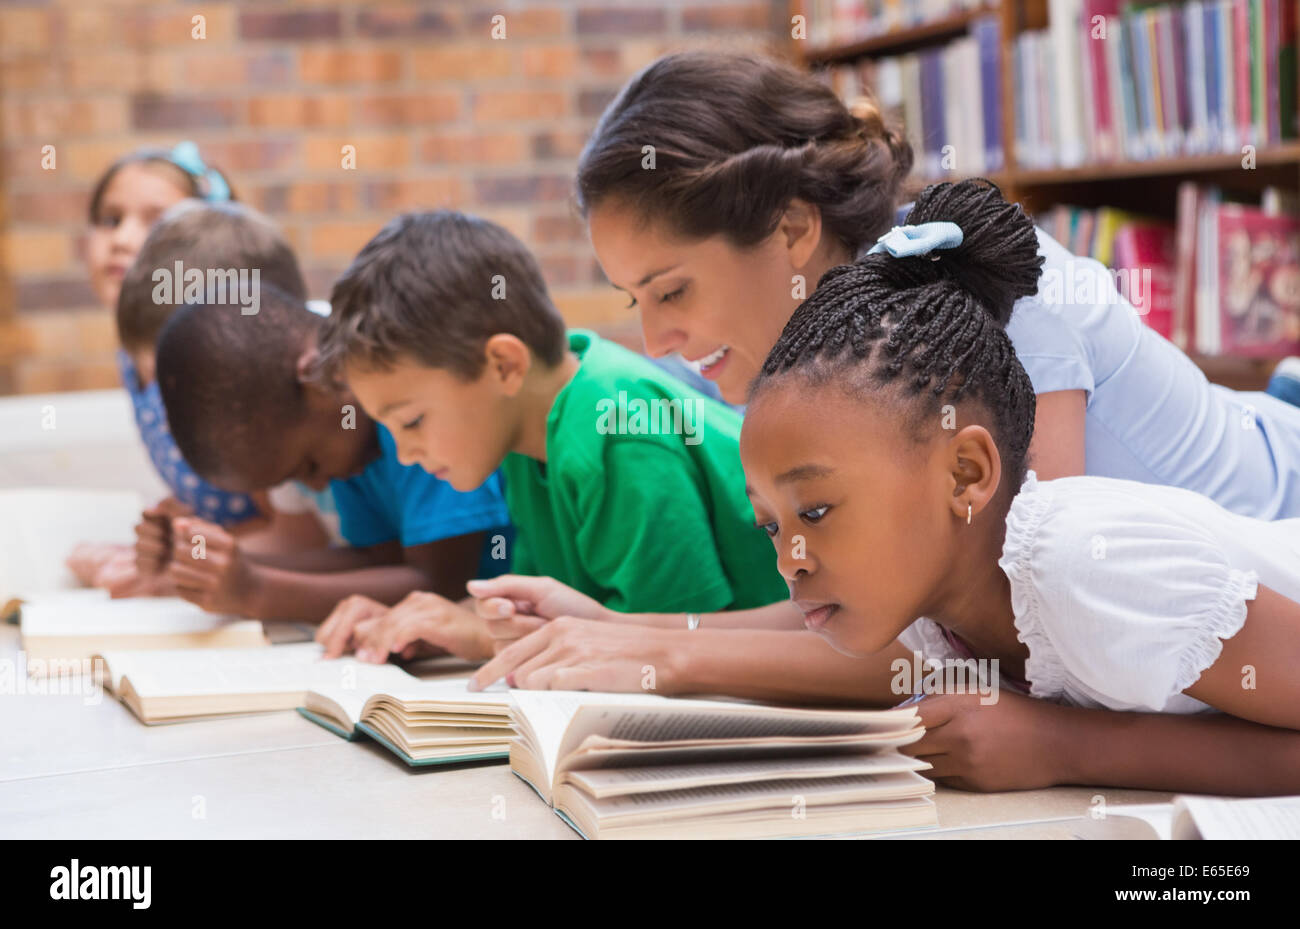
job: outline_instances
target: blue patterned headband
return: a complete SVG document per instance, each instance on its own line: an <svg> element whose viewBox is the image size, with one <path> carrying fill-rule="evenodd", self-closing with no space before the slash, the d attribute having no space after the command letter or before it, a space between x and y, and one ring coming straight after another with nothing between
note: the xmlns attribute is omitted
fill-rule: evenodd
<svg viewBox="0 0 1300 929"><path fill-rule="evenodd" d="M219 172L210 168L203 162L196 144L187 140L177 144L167 156L169 161L188 173L198 181L200 198L209 201L229 201L231 193L228 184Z"/></svg>
<svg viewBox="0 0 1300 929"><path fill-rule="evenodd" d="M867 254L887 252L894 257L913 257L927 255L936 250L955 248L963 242L963 231L956 223L945 221L938 221L911 225L896 226L880 238ZM940 257L934 254L933 259Z"/></svg>

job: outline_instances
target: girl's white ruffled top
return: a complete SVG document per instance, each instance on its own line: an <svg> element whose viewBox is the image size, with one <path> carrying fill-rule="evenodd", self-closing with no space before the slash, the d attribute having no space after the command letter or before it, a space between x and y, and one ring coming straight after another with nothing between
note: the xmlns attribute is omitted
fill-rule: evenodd
<svg viewBox="0 0 1300 929"><path fill-rule="evenodd" d="M1229 512L1206 497L1180 488L1085 476L1039 482L1031 470L1009 509L1001 567L1009 579L1017 637L1030 649L1024 672L1032 695L1086 707L1188 713L1211 709L1182 692L1219 658L1223 640L1237 634L1260 584L1300 601L1300 518L1267 522ZM933 621L922 618L906 629L899 640L928 658L961 658Z"/></svg>

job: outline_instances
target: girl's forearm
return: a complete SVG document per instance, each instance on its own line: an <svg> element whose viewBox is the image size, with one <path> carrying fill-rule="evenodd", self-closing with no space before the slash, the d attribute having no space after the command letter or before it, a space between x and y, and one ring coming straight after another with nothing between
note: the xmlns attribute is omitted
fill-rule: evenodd
<svg viewBox="0 0 1300 929"><path fill-rule="evenodd" d="M318 623L326 619L340 600L352 594L361 594L391 606L413 591L427 587L429 580L425 573L409 565L401 564L327 573L298 572L263 566L255 566L253 589L249 592L247 614L256 618Z"/></svg>
<svg viewBox="0 0 1300 929"><path fill-rule="evenodd" d="M1230 795L1300 794L1300 732L1257 724L1227 715L1132 713L1058 706L1059 720L1051 723L1058 739L1062 783Z"/></svg>
<svg viewBox="0 0 1300 929"><path fill-rule="evenodd" d="M697 631L681 631L681 647L673 649L677 661L671 686L674 693L719 694L776 702L865 704L885 707L894 705L904 698L891 690L891 662L899 657L911 662L911 653L898 643L877 654L862 659L840 654L814 632L798 631L706 629L702 626Z"/></svg>
<svg viewBox="0 0 1300 929"><path fill-rule="evenodd" d="M787 631L804 630L803 614L793 602L788 600L753 609L701 614L700 631L707 629L766 629ZM609 621L631 623L669 629L687 629L686 613L648 613L626 614L611 612Z"/></svg>

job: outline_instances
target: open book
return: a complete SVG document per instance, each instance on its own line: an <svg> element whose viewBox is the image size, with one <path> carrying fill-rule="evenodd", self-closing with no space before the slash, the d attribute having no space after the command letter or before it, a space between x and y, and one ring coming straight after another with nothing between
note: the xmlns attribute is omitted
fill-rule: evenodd
<svg viewBox="0 0 1300 929"><path fill-rule="evenodd" d="M651 695L515 691L513 718L521 736L510 750L511 768L580 833L587 838L704 838L781 837L892 830L936 825L932 783L915 772L930 766L896 751L924 734L914 708L873 711L795 709L729 701L675 699Z"/></svg>
<svg viewBox="0 0 1300 929"><path fill-rule="evenodd" d="M0 615L10 616L17 601L34 595L79 587L78 582L66 566L66 559L78 542L89 541L134 544L135 538L133 528L140 518L143 503L136 492L42 487L0 490Z"/></svg>
<svg viewBox="0 0 1300 929"><path fill-rule="evenodd" d="M420 681L400 671L403 679L384 680L366 679L366 687L333 685L307 692L300 714L350 741L367 735L383 745L411 766L428 766L472 761L505 760L515 733L509 718L511 693L504 688L471 694L466 688L468 677L450 678Z"/></svg>
<svg viewBox="0 0 1300 929"><path fill-rule="evenodd" d="M180 598L132 598L113 600L105 590L85 589L34 596L21 607L21 640L32 675L55 674L106 650L261 647L267 645L263 627L259 621L212 614Z"/></svg>
<svg viewBox="0 0 1300 929"><path fill-rule="evenodd" d="M1300 796L1263 798L1224 798L1201 796L1178 796L1172 803L1116 806L1107 809L1104 825L1093 820L1084 825L1085 837L1151 839L1300 839Z"/></svg>
<svg viewBox="0 0 1300 929"><path fill-rule="evenodd" d="M95 657L102 682L144 723L153 724L205 717L294 709L303 703L308 690L333 686L369 690L416 680L396 666L370 664L347 658L323 660L321 646L315 642L252 648L105 650Z"/></svg>

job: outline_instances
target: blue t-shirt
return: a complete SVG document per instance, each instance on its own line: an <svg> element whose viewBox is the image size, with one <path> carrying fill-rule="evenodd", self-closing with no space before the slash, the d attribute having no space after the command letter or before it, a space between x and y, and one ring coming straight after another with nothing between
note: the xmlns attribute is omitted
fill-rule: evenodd
<svg viewBox="0 0 1300 929"><path fill-rule="evenodd" d="M1300 517L1300 408L1262 392L1240 392L1209 383L1200 368L1180 349L1147 326L1117 288L1111 272L1094 259L1074 255L1039 228L1039 252L1044 258L1038 293L1017 301L1006 331L1037 395L1077 389L1086 391L1085 474L1180 487L1200 493L1233 512L1265 520ZM903 224L910 205L899 210L896 223Z"/></svg>
<svg viewBox="0 0 1300 929"><path fill-rule="evenodd" d="M381 451L380 457L368 465L362 473L347 479L331 481L330 488L340 519L340 532L353 547L368 547L396 540L405 548L477 532L488 533L480 563L480 577L491 577L505 572L509 561L492 557L493 553L512 550L512 532L499 471L493 474L481 487L469 492L461 492L415 465L402 465L398 459L394 440L386 428L376 423ZM506 544L500 545L497 536L503 536Z"/></svg>
<svg viewBox="0 0 1300 929"><path fill-rule="evenodd" d="M251 496L218 488L199 477L184 460L171 433L157 380L142 388L137 371L131 357L120 349L117 356L122 382L131 399L138 430L155 469L176 499L190 507L197 517L227 527L260 515L258 507Z"/></svg>

